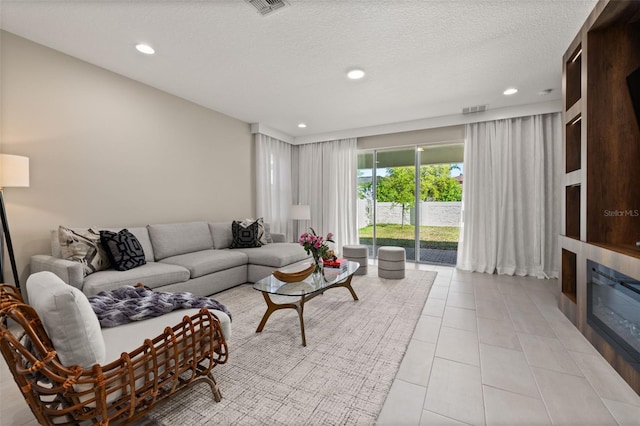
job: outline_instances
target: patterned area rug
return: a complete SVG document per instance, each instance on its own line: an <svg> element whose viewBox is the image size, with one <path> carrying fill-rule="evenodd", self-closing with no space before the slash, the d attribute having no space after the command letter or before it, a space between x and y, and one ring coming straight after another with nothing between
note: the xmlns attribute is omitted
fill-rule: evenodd
<svg viewBox="0 0 640 426"><path fill-rule="evenodd" d="M298 317L294 310L280 310L271 315L262 333L254 333L266 309L263 296L250 285L242 285L216 295L216 299L227 306L233 314L233 336L229 343L230 356L227 363L212 370L223 396L221 403L214 403L209 387L204 384L197 385L156 408L142 422L163 425L265 425L319 425L374 424L398 369L435 278L436 272L408 270L405 280L387 280L378 278L376 269L370 267L368 276L355 276L352 283L360 300L355 302L345 288L332 289L306 304L304 313L307 347L302 347Z"/></svg>

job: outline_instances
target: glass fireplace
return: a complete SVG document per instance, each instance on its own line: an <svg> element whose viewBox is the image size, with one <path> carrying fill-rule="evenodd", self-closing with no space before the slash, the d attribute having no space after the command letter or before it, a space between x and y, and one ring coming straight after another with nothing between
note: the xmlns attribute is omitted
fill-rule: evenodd
<svg viewBox="0 0 640 426"><path fill-rule="evenodd" d="M640 371L640 281L620 273L590 260L587 260L587 323L614 347L618 353L626 359L636 370Z"/></svg>

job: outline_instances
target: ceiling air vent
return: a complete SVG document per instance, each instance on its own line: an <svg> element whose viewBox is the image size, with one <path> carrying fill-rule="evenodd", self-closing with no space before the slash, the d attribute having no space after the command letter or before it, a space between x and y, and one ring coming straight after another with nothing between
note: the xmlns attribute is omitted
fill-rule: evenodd
<svg viewBox="0 0 640 426"><path fill-rule="evenodd" d="M286 0L244 0L249 4L256 8L259 14L264 16L275 11L283 8L290 5Z"/></svg>
<svg viewBox="0 0 640 426"><path fill-rule="evenodd" d="M487 107L487 105L480 105L476 106L465 107L462 109L462 113L465 114L481 112L485 111Z"/></svg>

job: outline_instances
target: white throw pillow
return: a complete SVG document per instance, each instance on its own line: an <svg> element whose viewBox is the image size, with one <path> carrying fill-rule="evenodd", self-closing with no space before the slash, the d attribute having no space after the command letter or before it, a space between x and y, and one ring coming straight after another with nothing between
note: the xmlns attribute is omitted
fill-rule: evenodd
<svg viewBox="0 0 640 426"><path fill-rule="evenodd" d="M80 290L67 284L54 274L50 272L45 271L32 274L27 281L27 292L30 304L36 311L55 349L62 364L66 366L79 365L87 369L95 364L103 364L106 356L105 344L98 319L93 311L87 298Z"/></svg>

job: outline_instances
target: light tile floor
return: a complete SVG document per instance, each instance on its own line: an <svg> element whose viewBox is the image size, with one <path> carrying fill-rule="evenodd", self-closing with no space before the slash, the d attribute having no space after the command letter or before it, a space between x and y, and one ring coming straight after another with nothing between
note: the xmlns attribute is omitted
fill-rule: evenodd
<svg viewBox="0 0 640 426"><path fill-rule="evenodd" d="M462 272L448 267L407 263L407 267L438 271L437 277L379 418L378 425L546 425L640 425L640 399L557 308L556 291L557 281ZM17 426L38 424L21 396L2 358L0 365L0 426Z"/></svg>
<svg viewBox="0 0 640 426"><path fill-rule="evenodd" d="M640 398L564 316L557 307L557 280L540 280L529 277L515 277L463 272L450 267L408 264L407 267L437 271L438 275L378 420L378 425L563 425L640 425Z"/></svg>

